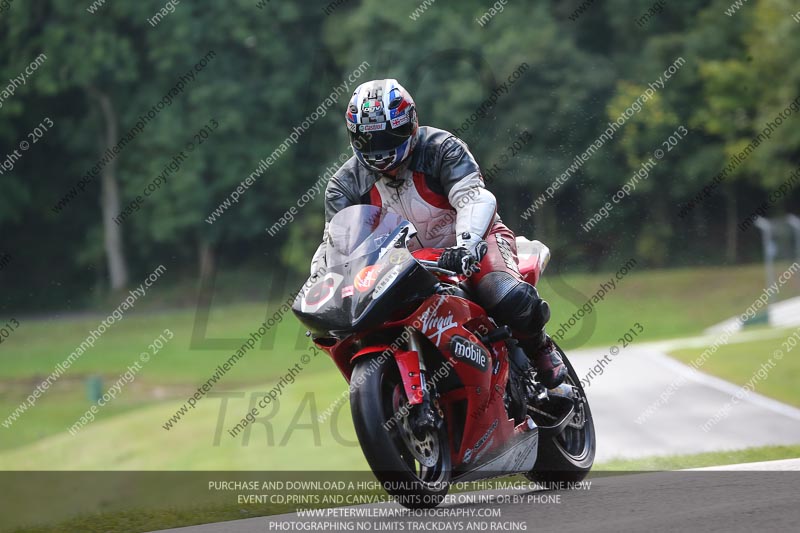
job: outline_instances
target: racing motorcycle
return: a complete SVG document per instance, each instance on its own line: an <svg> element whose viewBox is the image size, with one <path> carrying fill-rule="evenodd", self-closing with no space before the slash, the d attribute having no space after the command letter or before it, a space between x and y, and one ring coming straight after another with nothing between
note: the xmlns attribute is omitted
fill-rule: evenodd
<svg viewBox="0 0 800 533"><path fill-rule="evenodd" d="M506 325L497 324L474 299L464 277L436 265L442 249L409 250L408 244L416 233L412 224L398 215L367 204L345 208L330 220L326 253L326 267L310 278L292 305L294 313L308 329L314 343L328 353L350 385L351 412L359 444L373 472L389 494L408 508L429 508L440 504L452 482L470 481L522 473L533 481L581 481L592 468L595 452L595 433L591 411L577 374L559 347L569 373L564 383L550 391L537 381L536 372ZM517 237L519 268L526 281L535 285L550 259L549 249L540 242Z"/></svg>

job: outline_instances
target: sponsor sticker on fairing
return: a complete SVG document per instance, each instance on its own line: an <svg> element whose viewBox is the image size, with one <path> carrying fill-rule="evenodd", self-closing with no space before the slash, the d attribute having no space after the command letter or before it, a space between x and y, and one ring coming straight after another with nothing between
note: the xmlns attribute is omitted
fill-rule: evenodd
<svg viewBox="0 0 800 533"><path fill-rule="evenodd" d="M381 268L379 265L373 265L364 268L358 273L354 281L354 287L360 292L365 292L371 289L377 279L379 273Z"/></svg>
<svg viewBox="0 0 800 533"><path fill-rule="evenodd" d="M411 254L404 250L393 250L391 254L389 255L387 260L389 264L396 265L400 265L402 264L411 257Z"/></svg>
<svg viewBox="0 0 800 533"><path fill-rule="evenodd" d="M437 314L429 313L430 310L426 310L421 317L423 333L427 336L438 346L442 341L443 334L448 330L459 326L454 320L452 312L448 312L447 316L441 316Z"/></svg>
<svg viewBox="0 0 800 533"><path fill-rule="evenodd" d="M455 357L476 368L484 372L488 370L489 357L487 352L481 347L470 340L460 336L456 335L452 337L450 347L451 351Z"/></svg>
<svg viewBox="0 0 800 533"><path fill-rule="evenodd" d="M489 438L497 427L500 420L495 419L484 435L471 447L464 453L464 463L467 463L473 459L477 462L483 454L490 449L494 439L489 440ZM488 445L482 450L479 449L488 441ZM475 455L474 452L480 452Z"/></svg>
<svg viewBox="0 0 800 533"><path fill-rule="evenodd" d="M394 266L380 279L376 285L372 295L373 299L379 297L397 278L401 270L401 266Z"/></svg>
<svg viewBox="0 0 800 533"><path fill-rule="evenodd" d="M329 272L318 282L309 289L301 301L301 311L312 313L319 311L333 296L335 291L341 284L344 278L340 274Z"/></svg>

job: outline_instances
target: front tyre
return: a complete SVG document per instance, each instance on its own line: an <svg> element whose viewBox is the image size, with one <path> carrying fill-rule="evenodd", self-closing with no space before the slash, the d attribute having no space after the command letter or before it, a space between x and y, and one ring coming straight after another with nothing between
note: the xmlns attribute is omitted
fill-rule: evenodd
<svg viewBox="0 0 800 533"><path fill-rule="evenodd" d="M586 395L579 378L573 367L560 347L556 346L569 372L564 383L557 390L562 391L572 389L569 393L573 398L575 408L568 417L563 415L564 395L558 396L550 391L551 399L546 404L529 405L529 413L540 428L540 439L537 460L533 469L525 476L535 482L579 482L587 476L593 465L596 448L596 438L592 415ZM547 426L558 429L547 430Z"/></svg>
<svg viewBox="0 0 800 533"><path fill-rule="evenodd" d="M435 507L443 500L448 490L451 469L450 452L444 420L437 429L432 427L421 431L412 431L407 400L397 364L393 358L378 357L359 360L352 372L350 402L355 430L364 455L377 479L382 483L386 491L404 506L413 509Z"/></svg>

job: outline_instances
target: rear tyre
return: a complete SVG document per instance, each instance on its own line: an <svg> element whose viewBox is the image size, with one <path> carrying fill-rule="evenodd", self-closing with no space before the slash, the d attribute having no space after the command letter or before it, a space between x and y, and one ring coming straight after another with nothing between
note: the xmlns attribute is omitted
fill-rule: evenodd
<svg viewBox="0 0 800 533"><path fill-rule="evenodd" d="M450 452L444 420L437 429L430 428L416 434L410 428L407 399L395 359L378 357L358 361L351 376L351 409L355 430L364 455L377 479L382 483L386 491L404 506L412 509L431 508L441 503L448 491L451 467Z"/></svg>
<svg viewBox="0 0 800 533"><path fill-rule="evenodd" d="M540 439L537 458L534 468L525 475L529 480L540 482L579 482L587 476L593 465L596 447L596 437L591 410L579 378L573 367L560 347L556 346L569 372L564 383L571 388L577 400L577 407L561 431L556 433L544 431L544 437ZM541 405L529 406L529 412L538 426L554 426L565 422L562 416L559 420L559 412L549 411Z"/></svg>

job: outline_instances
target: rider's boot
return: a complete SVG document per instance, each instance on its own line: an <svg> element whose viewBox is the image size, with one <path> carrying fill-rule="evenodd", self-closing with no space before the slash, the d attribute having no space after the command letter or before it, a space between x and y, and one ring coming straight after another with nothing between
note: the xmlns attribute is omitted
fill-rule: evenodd
<svg viewBox="0 0 800 533"><path fill-rule="evenodd" d="M531 361L537 372L537 378L546 388L551 389L555 388L563 382L567 374L567 369L555 345L550 337L542 329L540 333L529 339L526 339L522 342L523 348Z"/></svg>

